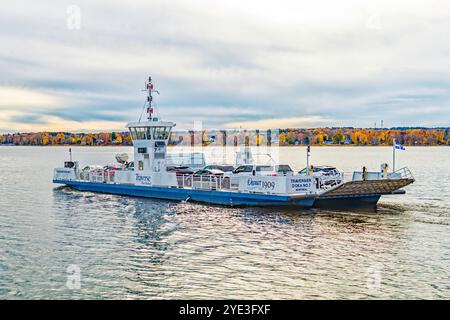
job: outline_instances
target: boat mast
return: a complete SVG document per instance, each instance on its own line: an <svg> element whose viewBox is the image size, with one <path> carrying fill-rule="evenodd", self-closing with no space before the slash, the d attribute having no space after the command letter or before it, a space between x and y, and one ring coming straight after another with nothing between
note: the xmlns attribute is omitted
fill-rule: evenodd
<svg viewBox="0 0 450 320"><path fill-rule="evenodd" d="M151 121L152 119L152 115L154 111L152 103L153 102L153 98L152 93L155 92L158 94L160 93L158 91L154 89L154 85L153 85L151 76L149 76L148 80L145 85L146 85L146 88L143 90L146 90L148 92L147 99L148 104L147 111L147 117L148 121Z"/></svg>

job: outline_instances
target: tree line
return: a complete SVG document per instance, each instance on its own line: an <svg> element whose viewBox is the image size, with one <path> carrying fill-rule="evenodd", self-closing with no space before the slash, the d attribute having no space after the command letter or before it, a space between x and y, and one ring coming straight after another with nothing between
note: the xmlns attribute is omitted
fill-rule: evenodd
<svg viewBox="0 0 450 320"><path fill-rule="evenodd" d="M172 131L169 144L185 146L194 145L241 145L246 144L253 145L278 144L282 146L299 145L354 145L369 146L392 145L394 139L399 143L409 146L423 146L450 145L450 128L393 128L389 129L353 128L322 128L304 129L294 128L265 131L255 130L220 130L186 131ZM0 144L7 145L49 146L62 145L103 146L119 145L123 146L132 145L132 141L129 132L80 133L58 132L39 132L37 133L18 133L0 134Z"/></svg>

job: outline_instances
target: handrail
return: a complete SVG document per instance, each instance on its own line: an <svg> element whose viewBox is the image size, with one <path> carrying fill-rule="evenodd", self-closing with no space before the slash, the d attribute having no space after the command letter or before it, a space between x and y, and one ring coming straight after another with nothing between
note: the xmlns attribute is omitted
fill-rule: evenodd
<svg viewBox="0 0 450 320"><path fill-rule="evenodd" d="M386 173L378 171L373 172L369 171L366 172L366 180L382 180L386 179L390 180L407 179L414 179L412 174L410 170L406 167L402 167L404 168L399 169L394 172L390 172ZM353 181L356 180L363 180L363 172L359 171L355 171L354 173L353 171Z"/></svg>
<svg viewBox="0 0 450 320"><path fill-rule="evenodd" d="M79 175L78 179L83 181L94 182L110 183L114 183L115 179L115 171L113 170L104 170L100 171L83 171L79 173Z"/></svg>
<svg viewBox="0 0 450 320"><path fill-rule="evenodd" d="M217 191L226 190L237 190L239 186L233 186L229 177L224 176L210 175L199 175L197 176L190 174L177 175L178 187L181 188L188 188L204 190L219 190Z"/></svg>
<svg viewBox="0 0 450 320"><path fill-rule="evenodd" d="M401 175L399 176L403 179L414 179L414 178L411 172L408 167L404 167L399 169L392 173L394 174Z"/></svg>

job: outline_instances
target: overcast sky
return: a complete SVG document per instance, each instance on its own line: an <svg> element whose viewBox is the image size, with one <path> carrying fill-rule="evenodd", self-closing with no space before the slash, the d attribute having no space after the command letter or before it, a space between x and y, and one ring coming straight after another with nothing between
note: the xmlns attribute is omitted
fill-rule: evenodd
<svg viewBox="0 0 450 320"><path fill-rule="evenodd" d="M68 130L73 131L123 129L125 122L138 119L146 95L140 91L147 76L151 75L161 94L155 99L161 117L178 123L178 128L192 127L195 120L202 121L206 128L246 128L340 126L372 127L383 118L385 126L450 126L450 1L379 1L322 1L209 0L201 1L145 0L133 1L15 1L1 2L0 20L0 131Z"/></svg>

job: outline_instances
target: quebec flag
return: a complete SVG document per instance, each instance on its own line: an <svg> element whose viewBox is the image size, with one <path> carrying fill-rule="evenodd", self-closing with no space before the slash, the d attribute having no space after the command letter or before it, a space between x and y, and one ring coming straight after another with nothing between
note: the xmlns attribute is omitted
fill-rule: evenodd
<svg viewBox="0 0 450 320"><path fill-rule="evenodd" d="M405 150L405 147L402 145L396 142L395 141L394 148L396 149Z"/></svg>

